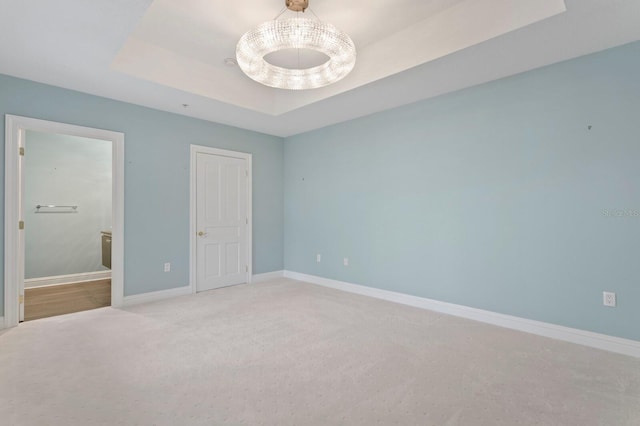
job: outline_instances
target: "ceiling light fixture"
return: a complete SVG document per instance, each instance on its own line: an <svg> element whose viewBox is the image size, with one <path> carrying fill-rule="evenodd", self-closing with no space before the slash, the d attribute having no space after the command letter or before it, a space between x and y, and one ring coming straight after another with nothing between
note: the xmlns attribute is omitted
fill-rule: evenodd
<svg viewBox="0 0 640 426"><path fill-rule="evenodd" d="M240 39L236 48L236 56L238 64L242 71L255 81L271 87L293 90L300 90L318 88L337 82L349 74L355 65L356 55L355 45L349 36L332 25L316 19L300 18L299 17L277 20L287 9L297 12L304 12L308 7L309 0L285 0L285 8L274 20L266 22L247 32ZM325 54L329 59L321 65L305 68L286 68L274 65L265 60L266 55L284 49L309 49Z"/></svg>

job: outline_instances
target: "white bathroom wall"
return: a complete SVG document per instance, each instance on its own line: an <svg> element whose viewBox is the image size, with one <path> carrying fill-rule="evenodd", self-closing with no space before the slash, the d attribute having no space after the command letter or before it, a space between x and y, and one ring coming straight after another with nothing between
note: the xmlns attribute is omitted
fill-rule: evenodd
<svg viewBox="0 0 640 426"><path fill-rule="evenodd" d="M111 142L79 137L27 131L25 144L24 171L25 188L24 195L26 256L25 261L25 279L29 279L87 273L107 270L101 262L101 231L111 229ZM71 209L43 209L37 214L37 204L44 205L78 205L75 213L45 212L54 210L67 211Z"/></svg>

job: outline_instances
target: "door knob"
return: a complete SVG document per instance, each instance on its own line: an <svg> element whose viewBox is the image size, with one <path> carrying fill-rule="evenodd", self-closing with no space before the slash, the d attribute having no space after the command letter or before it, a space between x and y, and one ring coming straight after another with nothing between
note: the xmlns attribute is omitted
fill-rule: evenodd
<svg viewBox="0 0 640 426"><path fill-rule="evenodd" d="M205 232L201 231L199 231L198 233L198 237L199 236L201 237L205 235Z"/></svg>

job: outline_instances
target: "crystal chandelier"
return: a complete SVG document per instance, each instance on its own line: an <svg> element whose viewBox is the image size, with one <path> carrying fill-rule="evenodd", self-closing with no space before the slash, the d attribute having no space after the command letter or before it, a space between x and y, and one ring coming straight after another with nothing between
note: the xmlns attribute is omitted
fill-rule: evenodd
<svg viewBox="0 0 640 426"><path fill-rule="evenodd" d="M298 18L276 19L266 22L247 32L240 39L236 48L237 63L244 73L255 81L271 87L294 90L300 90L318 88L337 82L346 76L355 67L356 51L354 43L348 35L329 23L325 23L317 19ZM286 68L274 65L265 60L266 55L284 49L309 49L325 54L329 59L321 65L305 68ZM286 9L303 13L308 6L308 0L285 0Z"/></svg>

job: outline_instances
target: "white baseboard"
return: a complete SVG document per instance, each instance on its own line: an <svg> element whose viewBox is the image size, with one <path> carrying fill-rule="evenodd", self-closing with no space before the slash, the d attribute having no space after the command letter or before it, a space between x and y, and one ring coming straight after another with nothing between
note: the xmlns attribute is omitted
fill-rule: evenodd
<svg viewBox="0 0 640 426"><path fill-rule="evenodd" d="M372 297L464 318L560 340L608 351L640 358L640 341L631 340L573 328L502 314L455 304L359 285L329 279L285 270L284 277L319 285L348 292Z"/></svg>
<svg viewBox="0 0 640 426"><path fill-rule="evenodd" d="M158 291L134 295L124 297L123 305L128 306L156 301L186 295L192 294L192 290L190 286L181 287Z"/></svg>
<svg viewBox="0 0 640 426"><path fill-rule="evenodd" d="M159 291L140 294L129 296L125 296L123 305L128 306L176 297L190 294L194 294L191 285L182 287ZM257 283L267 281L273 279L282 278L284 275L284 271L275 271L271 272L258 274L252 276L252 283Z"/></svg>
<svg viewBox="0 0 640 426"><path fill-rule="evenodd" d="M105 279L111 279L111 270L106 271L101 271L64 275L29 279L25 279L24 284L25 288L31 288L65 284Z"/></svg>
<svg viewBox="0 0 640 426"><path fill-rule="evenodd" d="M4 322L4 317L0 317L0 330L5 329L6 327L5 320Z"/></svg>
<svg viewBox="0 0 640 426"><path fill-rule="evenodd" d="M252 283L258 283L274 279L281 278L284 276L284 272L285 271L282 270L278 271L274 271L266 273L258 274L252 276Z"/></svg>

